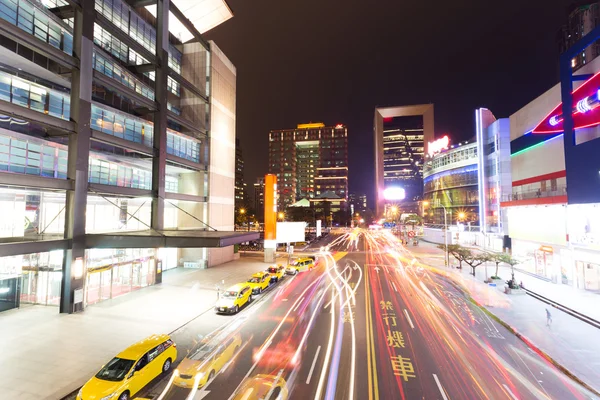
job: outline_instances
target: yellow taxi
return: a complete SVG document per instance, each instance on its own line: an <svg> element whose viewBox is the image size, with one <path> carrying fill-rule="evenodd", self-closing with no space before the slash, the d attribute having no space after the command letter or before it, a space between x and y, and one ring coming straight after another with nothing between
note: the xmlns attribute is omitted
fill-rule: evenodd
<svg viewBox="0 0 600 400"><path fill-rule="evenodd" d="M286 273L289 274L295 275L299 272L308 271L315 267L314 260L315 259L308 257L304 258L301 258L294 260L288 265L286 269Z"/></svg>
<svg viewBox="0 0 600 400"><path fill-rule="evenodd" d="M288 390L285 380L280 376L261 374L259 374L251 378L246 378L234 395L233 400L248 400L253 399L276 400L288 400Z"/></svg>
<svg viewBox="0 0 600 400"><path fill-rule="evenodd" d="M167 334L153 335L129 347L103 366L101 370L82 387L77 396L77 400L126 400L132 397L150 382L161 374L169 371L177 356L176 346Z"/></svg>
<svg viewBox="0 0 600 400"><path fill-rule="evenodd" d="M251 301L252 289L248 283L241 283L233 286L221 293L215 307L215 311L218 313L236 313L245 305Z"/></svg>
<svg viewBox="0 0 600 400"><path fill-rule="evenodd" d="M269 287L271 278L270 274L266 272L261 271L252 275L252 276L247 282L252 289L252 294L259 294L263 291Z"/></svg>
<svg viewBox="0 0 600 400"><path fill-rule="evenodd" d="M188 354L182 361L175 372L174 385L185 388L193 388L195 384L199 388L203 387L213 379L235 355L242 344L242 340L239 332L235 334L223 337L218 336L205 338L192 348Z"/></svg>
<svg viewBox="0 0 600 400"><path fill-rule="evenodd" d="M283 266L279 265L274 265L265 270L270 274L271 280L271 282L277 282L283 278L285 274L285 269Z"/></svg>

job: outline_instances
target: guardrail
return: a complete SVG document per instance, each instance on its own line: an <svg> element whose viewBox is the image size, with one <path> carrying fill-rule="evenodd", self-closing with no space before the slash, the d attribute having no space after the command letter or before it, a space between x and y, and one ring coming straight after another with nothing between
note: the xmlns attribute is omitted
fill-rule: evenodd
<svg viewBox="0 0 600 400"><path fill-rule="evenodd" d="M600 329L600 321L594 319L578 312L570 308L564 306L552 300L538 294L530 290L525 289L526 293L531 296L560 310L578 319L596 328Z"/></svg>

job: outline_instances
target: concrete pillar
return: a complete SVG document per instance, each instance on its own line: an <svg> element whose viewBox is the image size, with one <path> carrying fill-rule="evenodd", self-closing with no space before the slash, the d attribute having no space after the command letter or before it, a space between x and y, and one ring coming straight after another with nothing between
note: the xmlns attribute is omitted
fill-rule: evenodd
<svg viewBox="0 0 600 400"><path fill-rule="evenodd" d="M153 143L154 151L152 177L152 187L153 195L151 225L152 229L159 231L164 230L164 211L166 168L167 134L167 105L168 91L167 87L168 65L169 34L168 30L169 0L157 0L157 25L155 85L155 97L157 105L157 111L154 115L154 132ZM162 283L162 268L159 268L160 263L156 262L155 283Z"/></svg>
<svg viewBox="0 0 600 400"><path fill-rule="evenodd" d="M89 157L91 130L90 126L91 112L93 32L95 15L95 5L94 0L81 0L81 10L75 10L73 44L74 57L79 60L79 68L72 71L71 92L71 118L76 124L76 133L69 135L68 162L67 177L74 182L72 190L67 191L66 198L65 238L72 240L72 248L64 253L60 309L60 313L70 313L83 310L83 301L75 302L75 293L79 295L83 293L85 277L85 232Z"/></svg>

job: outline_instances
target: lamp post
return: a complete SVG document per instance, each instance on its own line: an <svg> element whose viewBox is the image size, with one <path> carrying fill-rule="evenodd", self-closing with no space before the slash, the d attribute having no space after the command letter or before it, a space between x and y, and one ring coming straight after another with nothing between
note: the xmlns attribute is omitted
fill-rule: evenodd
<svg viewBox="0 0 600 400"><path fill-rule="evenodd" d="M440 203L440 204L444 211L444 233L445 253L445 266L448 267L449 263L449 255L447 245L448 247L447 234L447 227L448 229L447 220L447 211L445 207L445 206Z"/></svg>

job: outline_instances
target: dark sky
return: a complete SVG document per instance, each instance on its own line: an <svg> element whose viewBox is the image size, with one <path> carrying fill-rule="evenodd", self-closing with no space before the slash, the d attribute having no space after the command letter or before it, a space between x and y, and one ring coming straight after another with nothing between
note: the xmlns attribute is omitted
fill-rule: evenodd
<svg viewBox="0 0 600 400"><path fill-rule="evenodd" d="M233 18L205 35L214 40L237 67L237 133L240 138L246 165L245 178L250 188L257 177L268 172L268 132L273 129L294 128L298 123L321 121L328 125L343 123L348 126L350 154L350 192L368 192L371 202L373 191L373 120L375 107L424 103L435 103L435 135L447 133L456 141L474 137L474 108L487 107L499 118L508 116L558 82L558 48L555 34L566 19L566 9L571 0L369 0L227 0L234 14Z"/></svg>

